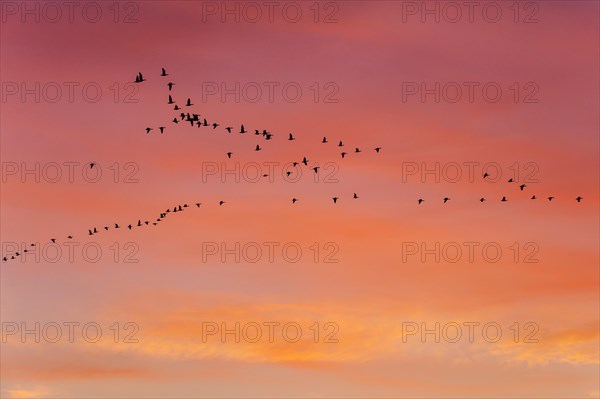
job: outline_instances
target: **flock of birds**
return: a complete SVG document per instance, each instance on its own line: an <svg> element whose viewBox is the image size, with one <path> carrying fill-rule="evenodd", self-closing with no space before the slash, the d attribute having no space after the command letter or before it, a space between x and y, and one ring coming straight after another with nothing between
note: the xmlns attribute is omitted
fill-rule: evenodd
<svg viewBox="0 0 600 399"><path fill-rule="evenodd" d="M152 220L145 220L139 219L135 222L125 224L113 223L99 228L97 227L92 227L88 229L87 236L93 236L102 232L102 229L106 231L111 230L122 229L120 228L131 230L142 227L149 226L157 226L166 219L168 215L182 212L189 208L193 208L194 204L197 209L203 204L198 202L191 205L184 203L183 205L179 204L168 208L159 214L156 219L152 218ZM25 253L31 252L27 248L33 247L37 245L36 243L31 243L28 247L19 252L18 251L11 255L4 256L1 261L5 262L15 259ZM54 238L50 238L48 242L49 243L57 244L58 239ZM72 235L68 235L65 240L72 240L76 237ZM225 205L225 201L222 200L218 202L219 206Z"/></svg>
<svg viewBox="0 0 600 399"><path fill-rule="evenodd" d="M174 99L171 93L175 84L169 81L166 85L169 91L167 105L173 105L173 111L182 111L171 120L173 124L189 123L191 127L201 128L206 127L215 130L223 125L215 121L211 121L197 113L184 112ZM104 231L126 228L130 230L150 225L157 226L170 214L182 212L191 206L187 204L177 205L160 213L156 219L151 221L138 219L137 223L122 224L114 223L103 227ZM254 129L254 135L268 141L272 140L275 134L265 129ZM316 173L319 173L319 166L310 166L306 155L301 161L291 162L294 167L303 165ZM3 262L16 259L24 253L30 252L26 247L22 252L16 252L11 255L7 255L2 258ZM356 154L364 152L356 146L353 151L341 151L340 155L343 160L351 153ZM99 234L102 228L93 227L88 230L87 236L92 236ZM147 81L140 71L136 76L134 82L140 84ZM250 134L243 124L241 124L238 134ZM232 135L234 127L225 125L223 130ZM194 106L190 97L186 99L185 108ZM170 75L162 67L160 77L166 77ZM162 135L167 128L166 126L158 126L158 130ZM295 141L296 137L291 133L287 137L287 141ZM260 144L256 144L253 151L262 151L263 149ZM229 150L225 155L230 160L235 153ZM145 127L146 134L150 134L155 128ZM378 154L382 151L382 147L376 147L372 150ZM340 139L336 147L341 148L346 146ZM332 197L333 204L337 204L341 197ZM327 137L323 137L320 143L325 144L329 143ZM426 201L422 197L416 201L419 205ZM298 202L299 198L291 198L292 205ZM521 192L528 186L521 184L519 188ZM450 197L443 197L443 203L450 201ZM57 243L57 238L51 238L48 242ZM508 202L507 197L503 196L499 201ZM580 203L583 198L579 195L575 200ZM72 240L75 236L67 235L66 240ZM483 203L488 200L482 196L479 201ZM554 200L555 196L547 196L548 201ZM226 202L222 200L217 204L222 207ZM358 195L354 192L352 199L359 199ZM88 164L92 169L96 164L92 162ZM485 172L482 179L486 179L489 175ZM199 201L195 206L199 209L201 205ZM290 176L294 172L288 171L286 175ZM537 199L536 195L532 195L531 200ZM29 247L33 247L37 244L32 243ZM512 178L507 182L514 183Z"/></svg>
<svg viewBox="0 0 600 399"><path fill-rule="evenodd" d="M519 191L523 191L527 186L526 184L522 184L517 187L521 190ZM500 202L507 202L508 200L505 195L501 197ZM442 199L443 203L447 203L451 199L449 197L445 197ZM582 201L583 197L579 196L574 199L579 203ZM417 201L419 205L426 201L420 197ZM555 199L555 196L548 196L547 199L550 202ZM488 200L484 197L482 197L478 200L482 203ZM515 182L513 178L509 178L508 183L513 183ZM532 195L530 199L535 200L537 199L537 195ZM484 172L483 179L487 178L490 175Z"/></svg>
<svg viewBox="0 0 600 399"><path fill-rule="evenodd" d="M234 131L234 126L224 126L220 123L215 121L211 121L199 113L189 112L181 112L177 115L173 116L172 123L176 124L183 123L189 123L190 127L202 128L203 127L212 128L213 131L220 127L224 131L231 135ZM173 105L173 111L182 111L182 109L173 98L172 89L176 84L170 81L166 84L169 91L167 105ZM303 165L311 170L315 173L319 173L320 166L314 165L309 165L309 161L305 155L301 161L292 162L293 167ZM254 135L258 136L266 141L272 140L275 134L265 129L254 129ZM341 159L346 158L350 153L357 154L364 152L359 148L354 146L354 149L340 152ZM136 76L135 83L141 83L146 81L140 71ZM245 128L244 124L241 124L239 129L238 134L250 134L249 130ZM190 107L194 106L190 97L186 99L184 107ZM287 141L294 141L297 139L292 132L287 135ZM254 147L254 151L262 151L264 147L257 143ZM159 133L163 134L167 128L166 126L158 126ZM150 127L145 127L146 134L150 134L156 128ZM233 157L234 151L229 151L225 154L229 160ZM165 77L170 76L163 67L160 76ZM339 148L345 147L344 141L339 140L337 146ZM376 147L372 150L378 154L382 151L382 147ZM325 144L329 143L327 137L323 137L320 144ZM339 199L339 197L332 197L334 205ZM297 202L298 198L292 198L292 204ZM288 171L285 173L289 176L294 172ZM356 192L352 199L358 199ZM269 175L262 175L266 177Z"/></svg>

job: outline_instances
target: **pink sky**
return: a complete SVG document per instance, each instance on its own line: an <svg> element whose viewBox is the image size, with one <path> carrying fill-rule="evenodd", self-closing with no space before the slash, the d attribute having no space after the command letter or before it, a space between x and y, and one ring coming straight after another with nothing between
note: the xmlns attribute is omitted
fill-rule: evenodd
<svg viewBox="0 0 600 399"><path fill-rule="evenodd" d="M221 2L157 1L119 3L119 24L109 2L95 2L103 12L97 24L84 19L78 7L69 23L63 1L61 21L50 23L40 2L40 22L23 13L24 2L3 2L0 32L2 200L0 233L3 250L11 243L47 242L53 236L62 244L70 233L80 245L92 242L104 251L100 261L91 264L77 250L75 260L11 262L1 264L1 319L3 323L1 397L599 397L599 66L599 5L590 1L520 3L517 24L510 2L495 2L503 12L498 23L489 23L477 9L472 23L464 18L455 24L402 13L415 2L344 2L319 4L319 22L314 22L314 3L297 2L303 14L298 23L290 23L281 15L282 2L269 23L266 9L258 23L205 12ZM277 337L274 342L221 342L217 335L203 343L202 332L207 323L299 323L304 335L294 344ZM70 322L101 324L105 337L95 345L82 340L38 343L5 333L7 323ZM426 323L431 328L437 323L499 323L502 339L492 344L476 334L474 342L422 342L418 333L403 341L403 323ZM504 93L499 102L487 102L476 89L474 101L422 101L419 93L402 101L406 82L433 84L496 83ZM175 113L167 103L167 81L176 82L171 94L181 106L189 96L195 104L191 109L223 125L214 131L170 123ZM67 181L67 167L58 183L6 174L8 164L32 168L36 164L76 162L74 183ZM242 168L253 163L278 162L272 182L202 175L212 165ZM133 223L185 201L193 207L157 226L86 236L88 228ZM213 83L245 87L277 82L273 103L264 91L259 102L202 94ZM233 248L237 241L243 247L256 242L265 250L257 263L205 254L211 242ZM412 242L430 248L456 243L465 250L457 263L402 253ZM282 179L282 165L306 157L322 166L319 183L307 167L297 184ZM419 176L421 169L436 165L463 164L458 182ZM111 324L136 322L138 343L113 343ZM54 81L64 88L58 102L48 101L53 92L22 96L21 87L51 89ZM501 166L502 178L494 184L481 179L482 165L493 162ZM81 179L82 166L93 161L103 170L98 184ZM489 242L500 247L504 253L497 263L486 261L480 249ZM137 104L123 101L138 70L147 78L134 94ZM299 262L286 261L280 249L289 242L303 250ZM288 83L302 88L299 102L285 101L281 88ZM103 89L96 103L84 99L81 88L88 83ZM322 343L328 321L337 324L336 343ZM537 343L523 343L527 322L535 323ZM344 140L346 152L359 146L364 152L341 159L337 141ZM271 143L255 138L253 129L267 129L276 135ZM133 243L139 263L124 263L128 241ZM338 182L324 183L327 162L333 162ZM265 243L278 242L274 261L269 263ZM69 101L65 82L77 82L73 101ZM517 187L533 171L535 179L521 193ZM464 242L478 243L471 263ZM309 328L316 322L322 330L317 344ZM123 183L134 162L136 183ZM522 101L535 85L537 103ZM471 182L465 163L478 163ZM418 165L419 173L406 176L407 165ZM511 326L520 325L519 342L515 343ZM517 163L518 183L508 184ZM138 23L121 22L132 11ZM334 249L337 263L323 262ZM513 100L515 82L519 82L519 102ZM120 249L118 262L110 248L116 243ZM321 22L332 11L337 23ZM319 83L319 101L314 101L314 82ZM251 134L236 134L242 122ZM114 183L114 163L119 164L118 182ZM531 13L539 22L522 23ZM159 77L161 67L166 67L169 77ZM331 92L336 103L322 101ZM284 140L291 131L297 140ZM524 262L528 254L538 263Z"/></svg>

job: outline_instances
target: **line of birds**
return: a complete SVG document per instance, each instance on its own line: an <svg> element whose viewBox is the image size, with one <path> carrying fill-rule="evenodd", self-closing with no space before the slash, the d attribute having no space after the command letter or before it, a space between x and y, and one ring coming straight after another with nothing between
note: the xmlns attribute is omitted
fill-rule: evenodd
<svg viewBox="0 0 600 399"><path fill-rule="evenodd" d="M129 224L126 226L129 230L151 224L156 226L170 213L175 213L184 211L190 205L184 204L175 206L172 211L170 207L160 214L156 221L152 221L138 219L137 224ZM205 127L212 126L213 130L221 125L215 122L209 123L206 118L200 119L200 115L195 113L187 113L181 112L179 116L182 121L190 122L190 126ZM254 135L261 136L267 141L273 138L274 134L269 132L265 129L262 130L256 129ZM15 259L22 254L17 252L11 255L7 255L2 258L3 263ZM135 78L135 83L141 83L147 81L140 71ZM300 164L309 167L307 158L303 157L302 161L292 163L294 167ZM95 227L88 229L88 236L92 236L101 232ZM169 93L168 100L168 104L175 104L174 110L181 110ZM121 227L118 223L114 223L114 227L104 226L105 231L112 229L120 229ZM242 123L239 133L244 134L249 133ZM170 93L175 83L170 82L166 84ZM295 141L296 139L292 133L289 132L288 141ZM189 107L194 105L189 97L186 102L185 106ZM164 68L161 68L161 77L169 76ZM159 126L158 128L161 134L165 132L166 126ZM335 205L341 198L336 196L331 199ZM228 133L232 133L233 127L228 126L224 128ZM312 166L311 169L318 174L319 166ZM526 188L526 184L521 184L519 187L521 192ZM255 152L263 149L258 143L255 148ZM173 123L178 124L180 121L177 116L173 119ZM325 144L329 142L325 136L320 143ZM382 147L375 147L374 151L379 154ZM230 151L226 153L229 160L234 153ZM426 201L420 197L417 201L419 205ZM293 205L300 200L294 197L291 201ZM450 201L450 197L443 197L443 203ZM146 133L148 134L154 129L147 126ZM359 153L363 152L355 146L354 153ZM344 151L341 154L341 158L345 158L348 153ZM506 196L502 196L501 202L508 202ZM340 140L337 147L344 147L344 143ZM548 201L552 201L556 197L552 196L547 196ZM579 204L583 198L579 195L576 200ZM90 168L94 167L97 163L89 162ZM357 193L354 193L352 199L359 199ZM225 201L220 200L219 206L225 205ZM49 242L56 243L56 238L51 238ZM483 197L478 201L483 202L488 201ZM484 173L483 178L489 177L489 173ZM73 239L73 235L68 235L66 239ZM535 200L537 196L533 195L530 199ZM195 203L196 207L200 207L201 203ZM514 179L510 178L508 182L513 183ZM23 253L29 252L28 249L24 249ZM293 172L287 171L288 176ZM35 244L30 244L30 246L35 246Z"/></svg>
<svg viewBox="0 0 600 399"><path fill-rule="evenodd" d="M174 116L172 123L178 124L181 122L189 122L191 127L212 127L213 130L222 125L216 122L210 122L199 114L186 112L182 112ZM254 135L260 136L266 140L271 140L275 135L265 129L254 129ZM183 109L173 99L172 94L169 94L167 104L174 105L174 110L179 111ZM354 151L342 151L340 154L341 158L345 158L351 152L355 154L363 152L360 148L354 146ZM146 81L140 71L135 79L135 83L140 83ZM238 133L243 134L250 133L242 123ZM185 107L190 107L194 105L190 97L186 100ZM223 129L231 134L235 129L231 126L227 126ZM253 151L260 151L264 149L260 144L256 144ZM287 139L289 141L295 141L296 137L290 132ZM169 76L165 69L161 67L161 77ZM166 126L159 126L158 129L161 134L165 132ZM167 83L168 91L171 92L174 82ZM155 129L151 127L145 127L146 135ZM231 150L225 154L230 160L234 154ZM323 137L320 143L325 144L329 143L327 137ZM382 147L375 147L373 150L377 153L381 153ZM343 141L339 140L337 147L344 147L345 145ZM302 163L308 166L306 157L304 157Z"/></svg>
<svg viewBox="0 0 600 399"><path fill-rule="evenodd" d="M518 186L521 192L528 186L526 184L522 184ZM506 196L502 196L499 202L508 202ZM579 203L582 201L583 197L579 196L574 199ZM420 197L417 201L419 205L426 201ZM556 198L555 196L548 196L547 199L550 202ZM444 204L451 200L447 197L442 198ZM483 203L488 199L482 197L478 200ZM513 178L508 179L508 183L513 183L515 182ZM490 176L488 173L484 173L483 176L484 179ZM529 199L534 200L538 198L534 195Z"/></svg>
<svg viewBox="0 0 600 399"><path fill-rule="evenodd" d="M199 208L203 204L198 202L191 205L184 203L183 205L179 204L168 208L159 214L155 221L138 219L137 223L133 222L133 223L126 224L112 223L103 227L105 231L125 228L129 230L136 228L147 226L158 226L168 215L182 212L189 208L195 207ZM2 262L13 260L25 253L30 251L26 248L21 252L16 251L13 255L6 255L2 257ZM88 229L87 236L93 236L102 232L102 228L93 227ZM58 240L55 238L51 238L46 242L56 244ZM74 235L68 235L65 239L70 240L74 239ZM219 206L223 206L226 202L222 200L218 202ZM31 243L28 247L35 247L36 243Z"/></svg>

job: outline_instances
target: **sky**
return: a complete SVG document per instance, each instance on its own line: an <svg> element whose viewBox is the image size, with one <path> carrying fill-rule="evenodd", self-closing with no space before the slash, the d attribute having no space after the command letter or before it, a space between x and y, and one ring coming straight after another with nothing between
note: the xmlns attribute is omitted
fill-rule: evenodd
<svg viewBox="0 0 600 399"><path fill-rule="evenodd" d="M1 178L0 237L2 256L21 255L0 264L0 395L7 398L264 398L409 398L600 397L599 150L600 5L595 1L477 2L393 1L299 2L106 1L72 2L0 1L0 138ZM181 111L198 114L219 127L192 127L178 116ZM190 205L158 222L159 214L184 203ZM270 142L254 134L255 129L273 133ZM167 103L169 93L182 111ZM140 71L146 81L133 83Z"/></svg>

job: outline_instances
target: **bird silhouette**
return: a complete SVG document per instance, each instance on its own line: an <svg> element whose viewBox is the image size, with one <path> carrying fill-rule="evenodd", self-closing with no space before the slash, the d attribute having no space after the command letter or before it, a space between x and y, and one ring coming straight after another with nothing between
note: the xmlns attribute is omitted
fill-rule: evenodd
<svg viewBox="0 0 600 399"><path fill-rule="evenodd" d="M480 197L480 202L484 202L485 200L486 199L482 197L481 199Z"/></svg>
<svg viewBox="0 0 600 399"><path fill-rule="evenodd" d="M167 85L169 89L169 91L171 91L173 86L175 85L175 84L171 82L170 81Z"/></svg>
<svg viewBox="0 0 600 399"><path fill-rule="evenodd" d="M507 200L505 196L503 196L501 200L502 202L506 202Z"/></svg>
<svg viewBox="0 0 600 399"><path fill-rule="evenodd" d="M328 143L327 139L325 138L327 137L323 137L322 143Z"/></svg>
<svg viewBox="0 0 600 399"><path fill-rule="evenodd" d="M444 204L445 203L450 200L448 197L445 197L443 200Z"/></svg>
<svg viewBox="0 0 600 399"><path fill-rule="evenodd" d="M362 151L358 148L355 148L355 153L359 153Z"/></svg>
<svg viewBox="0 0 600 399"><path fill-rule="evenodd" d="M219 205L221 206L226 203L224 202L226 201L221 201L223 200L219 201Z"/></svg>
<svg viewBox="0 0 600 399"><path fill-rule="evenodd" d="M165 68L161 68L162 70L162 72L160 76L168 76L168 74L166 72Z"/></svg>
<svg viewBox="0 0 600 399"><path fill-rule="evenodd" d="M377 147L374 149L378 154L380 152L381 148L382 147Z"/></svg>
<svg viewBox="0 0 600 399"><path fill-rule="evenodd" d="M247 133L247 131L245 129L243 124L242 123L240 130L241 131L238 133L243 134Z"/></svg>
<svg viewBox="0 0 600 399"><path fill-rule="evenodd" d="M418 198L418 202L419 206L423 201L424 203L424 200L420 198L419 200Z"/></svg>
<svg viewBox="0 0 600 399"><path fill-rule="evenodd" d="M534 195L530 198L533 200L537 199L536 198L536 196Z"/></svg>
<svg viewBox="0 0 600 399"><path fill-rule="evenodd" d="M548 199L550 201L551 201L556 197L550 196L549 196Z"/></svg>
<svg viewBox="0 0 600 399"><path fill-rule="evenodd" d="M338 146L341 147L345 146L344 145L342 141L339 141L339 142Z"/></svg>
<svg viewBox="0 0 600 399"><path fill-rule="evenodd" d="M332 198L335 205L336 202L337 204L338 197L334 197Z"/></svg>
<svg viewBox="0 0 600 399"><path fill-rule="evenodd" d="M293 204L298 201L296 198L292 198L292 202Z"/></svg>
<svg viewBox="0 0 600 399"><path fill-rule="evenodd" d="M161 135L164 131L165 127L162 126L160 127L159 128Z"/></svg>
<svg viewBox="0 0 600 399"><path fill-rule="evenodd" d="M88 165L90 165L90 169L92 169L96 164L92 162Z"/></svg>
<svg viewBox="0 0 600 399"><path fill-rule="evenodd" d="M144 130L146 130L147 134L152 130L154 129L148 127Z"/></svg>
<svg viewBox="0 0 600 399"><path fill-rule="evenodd" d="M306 157L303 157L302 163L306 166L308 165L308 161Z"/></svg>
<svg viewBox="0 0 600 399"><path fill-rule="evenodd" d="M509 183L514 182L513 178L510 178L508 181Z"/></svg>
<svg viewBox="0 0 600 399"><path fill-rule="evenodd" d="M353 198L356 199L358 199L359 198L355 192Z"/></svg>
<svg viewBox="0 0 600 399"><path fill-rule="evenodd" d="M484 179L488 177L489 175L487 172L483 174L483 177Z"/></svg>
<svg viewBox="0 0 600 399"><path fill-rule="evenodd" d="M256 151L260 151L261 149L261 148L257 143L255 150Z"/></svg>
<svg viewBox="0 0 600 399"><path fill-rule="evenodd" d="M200 207L201 203L196 203L195 205L198 207Z"/></svg>
<svg viewBox="0 0 600 399"><path fill-rule="evenodd" d="M52 238L51 237L51 242L54 243L56 243L56 239ZM32 245L33 247L33 244Z"/></svg>
<svg viewBox="0 0 600 399"><path fill-rule="evenodd" d="M227 152L227 153L228 158L232 158L230 157L234 154L231 152Z"/></svg>
<svg viewBox="0 0 600 399"><path fill-rule="evenodd" d="M342 152L341 154L341 158L342 158L346 157L344 156L348 154L346 152Z"/></svg>
<svg viewBox="0 0 600 399"><path fill-rule="evenodd" d="M525 184L521 184L519 187L522 192L526 186Z"/></svg>
<svg viewBox="0 0 600 399"><path fill-rule="evenodd" d="M581 202L582 199L584 199L580 196L579 195L576 199L577 202Z"/></svg>
<svg viewBox="0 0 600 399"><path fill-rule="evenodd" d="M289 137L288 140L291 141L295 140L295 139L292 134L293 133L289 133Z"/></svg>
<svg viewBox="0 0 600 399"><path fill-rule="evenodd" d="M174 104L174 102L171 95L169 95L168 98L168 104Z"/></svg>
<svg viewBox="0 0 600 399"><path fill-rule="evenodd" d="M186 106L192 106L193 104L192 105L191 100L192 99L188 98L186 104Z"/></svg>
<svg viewBox="0 0 600 399"><path fill-rule="evenodd" d="M229 132L227 133L231 133L232 129L232 127L228 127L224 128Z"/></svg>
<svg viewBox="0 0 600 399"><path fill-rule="evenodd" d="M315 173L319 173L318 172L319 167L314 167L313 169Z"/></svg>

